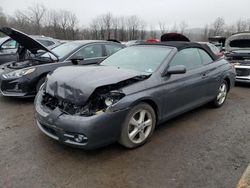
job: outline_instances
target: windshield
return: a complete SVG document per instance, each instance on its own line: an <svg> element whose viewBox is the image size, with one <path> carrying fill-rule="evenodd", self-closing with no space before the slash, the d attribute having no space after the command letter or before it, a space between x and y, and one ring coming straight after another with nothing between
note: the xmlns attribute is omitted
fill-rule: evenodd
<svg viewBox="0 0 250 188"><path fill-rule="evenodd" d="M130 69L137 71L143 72L150 73L154 72L160 65L164 60L170 53L171 49L167 47L157 46L132 46L134 47L129 47L119 51L112 55L101 63L101 65L110 66L114 66L119 68Z"/></svg>
<svg viewBox="0 0 250 188"><path fill-rule="evenodd" d="M72 53L71 52L75 50L81 46L83 45L81 43L77 43L69 42L70 43L66 43L52 49L51 51L55 53L55 54L59 56L58 57L59 60L64 58L68 55ZM50 58L51 56L52 55L48 52L44 54L40 57Z"/></svg>

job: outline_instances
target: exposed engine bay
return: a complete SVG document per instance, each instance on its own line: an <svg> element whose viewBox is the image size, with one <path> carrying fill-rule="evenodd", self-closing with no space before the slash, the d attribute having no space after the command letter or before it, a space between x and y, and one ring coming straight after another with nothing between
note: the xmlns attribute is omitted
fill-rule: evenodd
<svg viewBox="0 0 250 188"><path fill-rule="evenodd" d="M24 61L18 62L14 62L7 65L7 68L12 69L21 69L29 67L38 65L42 64L51 63L55 61L49 58L41 58L35 57Z"/></svg>
<svg viewBox="0 0 250 188"><path fill-rule="evenodd" d="M86 103L82 105L71 103L73 102L68 99L64 99L57 97L55 97L49 94L44 91L42 102L42 105L52 110L56 109L57 107L64 113L69 115L88 116L92 116L105 111L108 107L116 103L124 97L125 95L126 94L122 93L121 88L125 87L132 84L143 80L148 78L150 76L146 76L142 75L143 76L137 76L114 84L103 86L97 87L88 99Z"/></svg>

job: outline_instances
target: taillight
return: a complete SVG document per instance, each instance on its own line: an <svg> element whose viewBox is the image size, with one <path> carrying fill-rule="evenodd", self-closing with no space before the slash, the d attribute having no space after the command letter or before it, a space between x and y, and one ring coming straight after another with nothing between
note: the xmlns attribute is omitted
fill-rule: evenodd
<svg viewBox="0 0 250 188"><path fill-rule="evenodd" d="M224 53L223 52L220 52L216 53L216 56L221 57L225 56L224 55Z"/></svg>

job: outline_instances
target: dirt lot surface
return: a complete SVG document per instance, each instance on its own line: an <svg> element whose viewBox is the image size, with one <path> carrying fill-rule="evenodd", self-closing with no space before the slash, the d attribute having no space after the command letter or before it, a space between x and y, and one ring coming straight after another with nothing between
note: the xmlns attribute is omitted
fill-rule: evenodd
<svg viewBox="0 0 250 188"><path fill-rule="evenodd" d="M250 87L244 86L236 86L231 92L225 105L219 109L212 109L207 105L165 123L158 127L149 143L140 148L133 150L126 150L117 143L104 148L93 151L86 151L72 148L59 144L41 133L35 124L33 110L33 101L8 98L0 96L0 187L39 187L43 188L56 187L120 187L146 187L197 188L232 188L236 186L239 179L250 161Z"/></svg>

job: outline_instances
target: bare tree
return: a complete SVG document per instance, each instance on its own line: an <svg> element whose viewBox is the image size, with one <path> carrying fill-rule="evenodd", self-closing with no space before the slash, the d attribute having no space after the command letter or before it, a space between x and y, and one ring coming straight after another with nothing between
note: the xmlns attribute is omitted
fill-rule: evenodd
<svg viewBox="0 0 250 188"><path fill-rule="evenodd" d="M15 11L14 15L15 16L10 18L10 26L15 27L15 28L26 32L26 33L30 33L31 31L32 24L31 23L29 18L28 17L23 11L18 10L16 11Z"/></svg>
<svg viewBox="0 0 250 188"><path fill-rule="evenodd" d="M237 33L238 32L242 32L247 30L247 22L240 19L236 22Z"/></svg>
<svg viewBox="0 0 250 188"><path fill-rule="evenodd" d="M225 24L225 20L221 17L219 17L213 22L212 27L212 35L223 35L223 31Z"/></svg>
<svg viewBox="0 0 250 188"><path fill-rule="evenodd" d="M155 29L151 24L150 29L150 39L156 39L157 34Z"/></svg>
<svg viewBox="0 0 250 188"><path fill-rule="evenodd" d="M60 18L59 19L59 15L58 12L54 11L55 10L51 10L47 12L45 18L44 24L45 28L46 28L44 32L48 33L47 34L52 36L56 38L61 38L60 35L60 26L58 22Z"/></svg>
<svg viewBox="0 0 250 188"><path fill-rule="evenodd" d="M129 40L134 40L138 38L139 38L139 33L140 33L139 31L141 26L144 25L143 21L138 17L134 15L135 16L132 16L128 17L127 21L128 37Z"/></svg>
<svg viewBox="0 0 250 188"><path fill-rule="evenodd" d="M203 30L203 32L201 37L203 41L207 41L209 36L209 28L208 24L206 24Z"/></svg>
<svg viewBox="0 0 250 188"><path fill-rule="evenodd" d="M29 9L26 16L27 16L26 19L27 17L34 26L34 30L35 34L41 34L41 28L43 23L44 17L46 13L46 9L44 5L42 4L34 4L33 6L29 7Z"/></svg>
<svg viewBox="0 0 250 188"><path fill-rule="evenodd" d="M187 28L188 28L188 24L184 21L182 21L179 25L179 31L182 35L183 34L185 33Z"/></svg>
<svg viewBox="0 0 250 188"><path fill-rule="evenodd" d="M167 30L165 23L159 22L159 28L161 32L161 35L167 32L168 32L168 28Z"/></svg>
<svg viewBox="0 0 250 188"><path fill-rule="evenodd" d="M4 26L5 24L6 26L7 21L5 15L4 15L2 7L0 7L0 25Z"/></svg>
<svg viewBox="0 0 250 188"><path fill-rule="evenodd" d="M113 34L112 38L118 40L119 40L119 33L120 27L119 29L120 23L120 22L119 18L115 17L113 17L112 22Z"/></svg>
<svg viewBox="0 0 250 188"><path fill-rule="evenodd" d="M171 29L171 32L178 32L178 27L176 23L175 23Z"/></svg>
<svg viewBox="0 0 250 188"><path fill-rule="evenodd" d="M68 25L68 29L70 33L69 35L69 39L75 40L76 38L76 37L78 30L78 22L79 22L75 14L70 12L69 11L69 15L68 20L69 18Z"/></svg>
<svg viewBox="0 0 250 188"><path fill-rule="evenodd" d="M250 18L246 20L247 26L247 31L250 31Z"/></svg>
<svg viewBox="0 0 250 188"><path fill-rule="evenodd" d="M125 17L120 17L119 19L118 17L119 23L119 27L118 25L119 29L119 39L120 41L124 41L128 40L126 36L127 36L126 31L126 22Z"/></svg>
<svg viewBox="0 0 250 188"><path fill-rule="evenodd" d="M103 16L102 20L103 24L102 24L104 27L105 33L106 31L106 37L104 38L110 39L111 35L111 30L113 19L113 17L111 13L110 12L104 15Z"/></svg>

